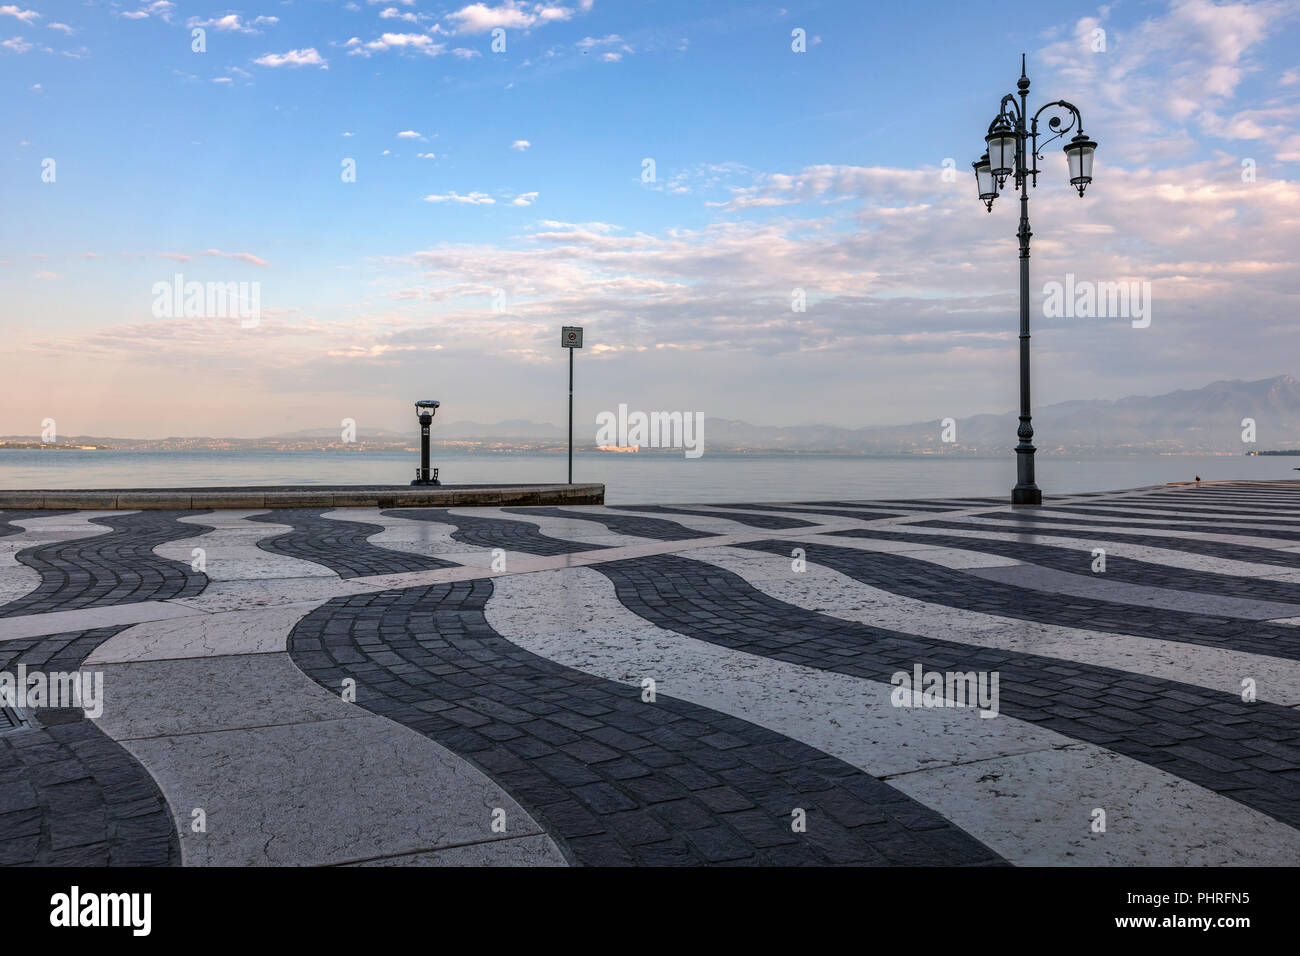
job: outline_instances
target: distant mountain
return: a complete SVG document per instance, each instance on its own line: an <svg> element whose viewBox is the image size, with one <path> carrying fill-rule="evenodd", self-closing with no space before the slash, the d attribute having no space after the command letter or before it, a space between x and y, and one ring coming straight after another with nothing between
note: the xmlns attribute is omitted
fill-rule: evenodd
<svg viewBox="0 0 1300 956"><path fill-rule="evenodd" d="M437 438L446 440L485 439L503 440L518 439L567 439L567 429L547 423L539 423L527 420L513 419L493 424L485 424L472 421L457 421L440 424L435 421L433 433ZM575 433L579 426L575 421Z"/></svg>
<svg viewBox="0 0 1300 956"><path fill-rule="evenodd" d="M1116 400L1069 401L1034 409L1035 444L1043 454L1243 453L1249 451L1300 449L1300 385L1291 375L1252 381L1219 381L1199 389L1181 390L1157 396L1132 396ZM704 436L707 452L781 451L802 453L991 455L1008 453L1016 444L1017 413L973 415L956 421L955 441L943 442L943 423L939 420L902 425L847 428L828 425L767 426L736 420L706 418ZM497 450L554 449L567 438L563 426L517 419L488 424L469 421L434 421L433 442L463 447L483 446ZM155 440L60 436L60 445L100 445L125 449L304 449L341 446L340 428L316 428L256 439L171 438ZM418 427L396 429L358 427L355 448L408 448L419 443ZM580 422L575 443L582 448L594 447L594 425ZM1255 444L1243 442L1243 419L1255 422ZM0 445L39 442L30 436L0 436Z"/></svg>
<svg viewBox="0 0 1300 956"><path fill-rule="evenodd" d="M1195 390L1181 390L1153 397L1133 396L1115 400L1074 401L1044 407L1034 412L1035 441L1043 450L1088 451L1169 450L1183 452L1231 452L1300 446L1300 384L1290 374L1256 381L1220 381ZM958 439L963 443L976 443L1009 448L1015 445L1016 414L978 415L958 422ZM1243 442L1243 419L1255 422L1255 444Z"/></svg>
<svg viewBox="0 0 1300 956"><path fill-rule="evenodd" d="M468 420L445 422L435 417L432 435L434 440L564 438L568 436L566 430L550 424L517 419L508 420L493 424L486 424ZM410 427L399 429L373 428L358 426L356 433L358 440L419 441L419 426L413 421ZM316 439L338 441L340 428L312 428L270 436L271 439L294 441Z"/></svg>
<svg viewBox="0 0 1300 956"><path fill-rule="evenodd" d="M1153 397L1132 396L1116 400L1069 401L1034 409L1035 444L1046 453L1241 453L1251 449L1280 449L1300 447L1300 384L1290 375L1249 382L1223 380L1195 390L1181 390ZM1007 452L1016 445L1017 412L957 418L954 443L942 442L943 423L939 420L895 426L875 426L853 429L816 424L787 427L753 425L742 421L706 418L705 438L708 449L818 451L878 454L935 453L960 454L994 454ZM1252 446L1242 441L1243 418L1255 421L1256 442Z"/></svg>

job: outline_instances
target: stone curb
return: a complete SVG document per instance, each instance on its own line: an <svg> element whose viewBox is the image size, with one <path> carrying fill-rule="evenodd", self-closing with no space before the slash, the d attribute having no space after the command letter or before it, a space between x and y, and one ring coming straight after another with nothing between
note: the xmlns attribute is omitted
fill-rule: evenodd
<svg viewBox="0 0 1300 956"><path fill-rule="evenodd" d="M367 507L387 508L432 506L437 507L559 505L599 505L604 503L604 484L549 484L430 488L402 486L382 487L302 487L261 490L257 488L146 490L54 490L0 491L0 509L147 510L151 509L182 510Z"/></svg>

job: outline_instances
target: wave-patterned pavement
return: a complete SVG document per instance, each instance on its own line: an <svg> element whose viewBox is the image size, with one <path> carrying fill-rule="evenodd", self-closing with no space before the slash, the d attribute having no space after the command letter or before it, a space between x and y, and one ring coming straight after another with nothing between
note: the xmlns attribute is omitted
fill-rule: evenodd
<svg viewBox="0 0 1300 956"><path fill-rule="evenodd" d="M987 499L798 502L545 508L286 509L238 512L0 512L0 663L99 675L104 687L102 713L28 706L27 725L0 737L0 862L225 865L1279 865L1300 856L1300 482L1200 484L1051 499L1042 509L1014 509ZM919 672L929 693L904 694L897 685Z"/></svg>

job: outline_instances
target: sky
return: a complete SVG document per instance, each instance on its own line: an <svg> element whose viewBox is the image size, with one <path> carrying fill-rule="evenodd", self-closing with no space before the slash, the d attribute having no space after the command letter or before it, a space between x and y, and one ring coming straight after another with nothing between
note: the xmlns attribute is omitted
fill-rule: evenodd
<svg viewBox="0 0 1300 956"><path fill-rule="evenodd" d="M970 171L1003 94L1013 91L1026 53L1031 109L1062 98L1076 105L1097 148L1094 181L1081 199L1069 183L1060 140L1044 147L1037 189L1031 189L1034 403L1111 398L1300 372L1300 277L1300 4L1293 2L1066 2L944 3L547 0L434 3L429 0L290 0L227 8L203 2L0 2L0 334L4 339L0 434L37 435L50 417L63 435L253 437L354 419L360 427L414 427L414 399L440 399L439 420L564 422L568 368L559 328L583 325L586 345L575 357L578 423L622 405L781 425L817 422L853 427L1007 411L1017 406L1018 203L1004 195L986 212ZM1150 321L1043 315L1044 283L1150 282ZM158 288L179 283L251 283L258 315L160 313Z"/></svg>

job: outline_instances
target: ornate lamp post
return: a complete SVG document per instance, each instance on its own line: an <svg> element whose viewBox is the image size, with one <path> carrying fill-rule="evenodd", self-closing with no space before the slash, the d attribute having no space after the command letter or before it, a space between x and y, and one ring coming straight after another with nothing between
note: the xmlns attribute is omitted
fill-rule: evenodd
<svg viewBox="0 0 1300 956"><path fill-rule="evenodd" d="M1020 253L1020 405L1017 453L1017 483L1012 491L1011 504L1041 505L1042 493L1035 483L1033 433L1030 404L1029 253L1031 234L1028 216L1028 186L1037 187L1038 163L1042 158L1038 141L1039 118L1046 110L1057 109L1061 114L1051 116L1047 125L1054 134L1043 143L1043 147L1077 129L1076 135L1063 147L1067 157L1071 184L1076 187L1081 198L1092 177L1093 158L1097 144L1084 136L1080 111L1064 99L1047 103L1029 119L1027 111L1027 99L1030 81L1025 72L1025 59L1022 53L1022 73L1017 83L1018 94L1007 94L1002 98L998 114L990 124L985 139L989 150L973 165L980 200L985 202L989 212L1008 176L1014 175L1014 186L1020 189L1020 218L1018 234Z"/></svg>

